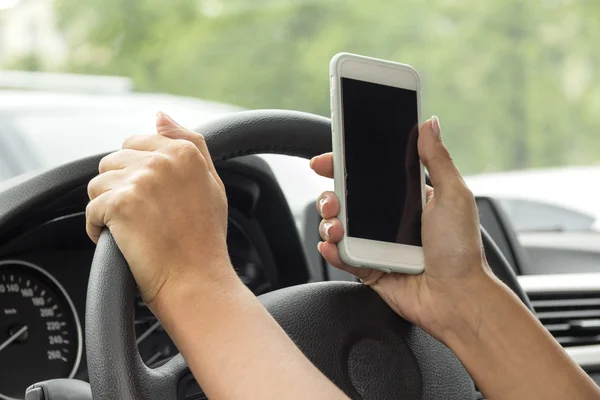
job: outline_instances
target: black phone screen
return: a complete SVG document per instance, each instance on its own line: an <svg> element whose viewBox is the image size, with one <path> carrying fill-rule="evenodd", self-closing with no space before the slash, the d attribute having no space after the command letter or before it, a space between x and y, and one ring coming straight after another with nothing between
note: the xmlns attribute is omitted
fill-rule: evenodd
<svg viewBox="0 0 600 400"><path fill-rule="evenodd" d="M417 246L421 246L421 220L422 206L420 164L417 148L418 130L418 108L416 91L341 77L341 87L346 178L346 193L347 235L352 237Z"/></svg>

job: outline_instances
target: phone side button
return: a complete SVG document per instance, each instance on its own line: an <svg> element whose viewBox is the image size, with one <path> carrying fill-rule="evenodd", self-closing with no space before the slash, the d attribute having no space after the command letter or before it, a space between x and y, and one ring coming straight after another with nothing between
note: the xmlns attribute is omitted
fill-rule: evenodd
<svg viewBox="0 0 600 400"><path fill-rule="evenodd" d="M332 88L330 92L330 108L333 114L335 110L335 88Z"/></svg>

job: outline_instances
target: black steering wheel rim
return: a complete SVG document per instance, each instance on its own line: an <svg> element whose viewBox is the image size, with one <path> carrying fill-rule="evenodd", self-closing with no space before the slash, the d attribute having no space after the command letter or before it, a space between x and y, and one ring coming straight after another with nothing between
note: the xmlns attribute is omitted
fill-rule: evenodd
<svg viewBox="0 0 600 400"><path fill-rule="evenodd" d="M473 387L470 377L450 350L418 328L396 316L374 292L363 285L345 282L327 282L282 289L259 297L262 303L298 345L309 359L352 398L451 399L472 399ZM183 399L180 382L190 373L180 353L160 368L152 369L145 366L138 353L133 326L135 283L127 264L109 232L105 230L100 238L91 268L86 307L86 347L90 380L94 399ZM283 154L308 158L331 150L330 122L327 118L300 112L272 110L238 112L197 128L205 137L214 162L246 155L264 153ZM484 230L482 236L489 264L497 275L531 308L528 298L519 285L513 270Z"/></svg>

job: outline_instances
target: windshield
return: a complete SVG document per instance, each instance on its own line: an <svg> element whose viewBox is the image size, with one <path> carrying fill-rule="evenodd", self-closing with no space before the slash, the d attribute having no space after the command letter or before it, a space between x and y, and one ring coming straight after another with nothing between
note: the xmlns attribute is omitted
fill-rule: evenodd
<svg viewBox="0 0 600 400"><path fill-rule="evenodd" d="M592 193L582 188L570 198L564 198L564 189L557 184L540 199L536 197L536 179L524 184L526 193L497 193L481 182L494 182L499 173L576 166L590 167L600 162L600 54L600 2L564 0L523 1L519 0L387 0L47 0L0 0L0 69L16 71L67 73L76 75L0 75L0 84L12 93L4 95L0 88L0 150L11 135L21 135L31 147L31 161L10 167L9 156L1 153L0 171L5 178L37 166L52 165L117 147L126 135L152 129L153 114L160 109L177 116L196 112L196 120L187 117L186 123L194 125L218 115L242 108L285 108L329 115L328 63L335 52L346 51L411 64L421 73L423 116L439 115L447 144L462 173L473 176L485 195L539 201L574 212L575 222L560 215L549 226L525 220L522 229L588 229L600 215L600 201L582 205L576 199ZM171 101L143 98L149 92L206 100L185 112ZM505 203L509 212L519 215L520 203ZM62 102L48 101L48 93L61 93ZM17 91L22 98L17 110L12 103ZM205 104L219 104L222 108L206 111ZM119 76L121 80L101 81L106 76ZM91 103L105 104L100 112ZM122 102L109 108L117 96ZM599 168L591 177L600 178ZM543 218L551 209L538 213ZM76 79L82 73L88 80Z"/></svg>

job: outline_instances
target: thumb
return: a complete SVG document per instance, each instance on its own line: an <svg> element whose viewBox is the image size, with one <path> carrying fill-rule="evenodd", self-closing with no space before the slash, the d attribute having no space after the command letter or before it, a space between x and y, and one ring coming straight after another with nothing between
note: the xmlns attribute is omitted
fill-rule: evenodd
<svg viewBox="0 0 600 400"><path fill-rule="evenodd" d="M158 134L172 139L177 139L190 141L196 146L203 156L208 164L209 170L217 179L219 181L219 179L211 157L205 140L203 136L182 126L173 120L173 119L163 112L158 112L156 119L156 128Z"/></svg>
<svg viewBox="0 0 600 400"><path fill-rule="evenodd" d="M457 185L464 185L462 178L441 138L441 130L439 120L435 115L423 124L419 133L418 145L419 157L427 169L433 186L439 195L447 188Z"/></svg>
<svg viewBox="0 0 600 400"><path fill-rule="evenodd" d="M180 125L172 118L160 110L156 115L156 132L160 135L165 136L172 139L182 139L189 140L193 142L196 137L201 135L199 133L193 132L186 128Z"/></svg>
<svg viewBox="0 0 600 400"><path fill-rule="evenodd" d="M158 112L156 118L156 125L157 133L161 135L166 136L173 139L185 139L189 140L189 135L187 135L187 129L183 127L173 120L173 119L163 112Z"/></svg>

